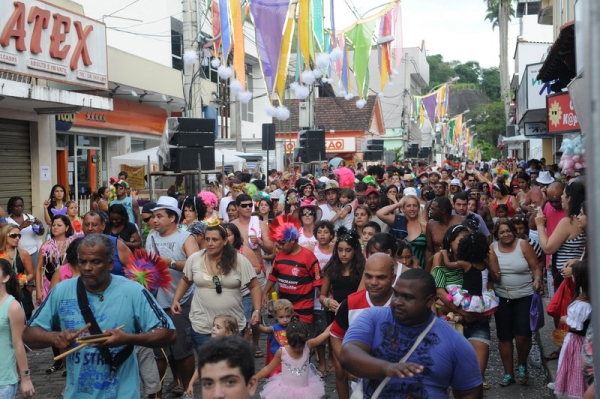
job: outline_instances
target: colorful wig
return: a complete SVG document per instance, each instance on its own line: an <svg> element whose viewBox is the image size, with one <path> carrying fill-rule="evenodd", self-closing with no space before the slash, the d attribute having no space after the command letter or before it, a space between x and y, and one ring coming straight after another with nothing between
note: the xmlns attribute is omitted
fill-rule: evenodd
<svg viewBox="0 0 600 399"><path fill-rule="evenodd" d="M258 199L257 195L258 189L255 184L249 183L247 184L246 184L244 189L245 189L246 194L250 196L253 200L257 200Z"/></svg>
<svg viewBox="0 0 600 399"><path fill-rule="evenodd" d="M205 191L203 190L196 196L199 198L203 201L206 206L211 206L215 208L218 206L219 202L217 197L213 192L209 191Z"/></svg>
<svg viewBox="0 0 600 399"><path fill-rule="evenodd" d="M499 167L492 169L492 176L495 177L501 176L502 177L507 181L510 179L510 172L507 170L503 168Z"/></svg>
<svg viewBox="0 0 600 399"><path fill-rule="evenodd" d="M161 288L167 292L170 288L171 278L168 266L162 258L156 254L148 252L143 249L138 249L130 255L129 264L125 266L124 271L125 277L133 281L140 283L145 288L150 291L155 291Z"/></svg>
<svg viewBox="0 0 600 399"><path fill-rule="evenodd" d="M294 217L290 215L280 215L273 219L273 220L269 225L269 238L274 242L283 241L288 242L292 240L297 240L299 237L299 232L301 228L300 221Z"/></svg>
<svg viewBox="0 0 600 399"><path fill-rule="evenodd" d="M352 170L346 167L342 167L334 170L334 174L338 177L338 180L340 188L347 188L354 189L354 182L355 176Z"/></svg>
<svg viewBox="0 0 600 399"><path fill-rule="evenodd" d="M368 175L363 178L362 182L366 184L371 184L377 188L378 190L379 186L376 181L373 175Z"/></svg>

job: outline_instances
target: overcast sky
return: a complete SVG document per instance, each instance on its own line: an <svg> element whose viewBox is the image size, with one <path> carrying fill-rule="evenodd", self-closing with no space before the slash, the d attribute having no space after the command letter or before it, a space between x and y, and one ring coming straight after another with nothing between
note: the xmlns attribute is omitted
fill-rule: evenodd
<svg viewBox="0 0 600 399"><path fill-rule="evenodd" d="M485 19L487 6L483 0L402 0L402 6L404 47L418 47L424 39L428 55L442 54L446 61L457 60L464 62L472 60L478 61L484 67L499 66L499 46L498 29L492 30L491 23ZM346 26L354 17L348 6L355 6L360 15L379 5L389 3L389 0L335 0L336 27ZM552 27L539 25L536 16L524 17L524 38L529 41L552 42ZM515 48L516 38L519 34L519 20L515 18L510 22L509 33L509 55L511 61ZM513 64L512 60L509 64L512 72Z"/></svg>

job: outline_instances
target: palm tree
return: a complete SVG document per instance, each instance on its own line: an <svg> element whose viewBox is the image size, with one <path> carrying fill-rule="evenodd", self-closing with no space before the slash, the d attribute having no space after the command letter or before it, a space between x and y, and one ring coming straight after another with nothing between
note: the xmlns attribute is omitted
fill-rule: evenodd
<svg viewBox="0 0 600 399"><path fill-rule="evenodd" d="M510 79L508 69L508 27L511 17L515 15L515 11L512 4L512 0L485 0L488 6L487 13L484 19L489 20L492 24L492 29L499 28L500 66L499 64L500 74L501 99L504 104L506 118L508 119L511 95L510 94Z"/></svg>

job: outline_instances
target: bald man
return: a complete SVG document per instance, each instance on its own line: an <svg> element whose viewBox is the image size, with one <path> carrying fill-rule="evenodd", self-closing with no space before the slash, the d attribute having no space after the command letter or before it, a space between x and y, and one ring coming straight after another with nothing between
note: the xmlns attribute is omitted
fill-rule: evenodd
<svg viewBox="0 0 600 399"><path fill-rule="evenodd" d="M374 253L367 260L363 274L365 279L365 289L352 294L339 305L334 321L331 327L331 336L330 340L336 365L336 388L340 399L349 398L348 379L348 375L341 367L338 360L344 336L352 322L361 312L370 307L389 306L393 292L392 288L396 278L394 271L396 262L388 255L384 253Z"/></svg>

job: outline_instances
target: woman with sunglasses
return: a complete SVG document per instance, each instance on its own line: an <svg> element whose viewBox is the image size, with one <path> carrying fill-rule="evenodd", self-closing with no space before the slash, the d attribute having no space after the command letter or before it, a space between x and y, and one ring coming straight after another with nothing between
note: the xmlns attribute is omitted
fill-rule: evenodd
<svg viewBox="0 0 600 399"><path fill-rule="evenodd" d="M290 188L286 193L285 198L285 202L283 214L286 215L291 215L295 212L298 207L298 195L297 191L293 188Z"/></svg>
<svg viewBox="0 0 600 399"><path fill-rule="evenodd" d="M299 233L298 244L306 248L312 252L318 243L313 231L314 229L314 225L322 218L322 211L319 207L315 198L313 196L308 198L304 198L300 204L298 209L294 215L300 221L302 228Z"/></svg>
<svg viewBox="0 0 600 399"><path fill-rule="evenodd" d="M24 213L24 202L23 198L16 196L9 198L7 205L8 214L7 222L11 224L17 225L20 230L21 236L18 243L20 249L28 252L31 257L33 267L37 267L38 251L38 246L37 242L38 238L44 235L45 231L43 223L32 215Z"/></svg>
<svg viewBox="0 0 600 399"><path fill-rule="evenodd" d="M261 300L261 291L254 268L249 260L235 249L229 241L226 227L213 220L206 229L205 234L206 249L202 250L191 255L186 262L183 272L183 276L178 285L172 302L171 311L175 314L181 313L180 300L193 283L195 288L191 305L190 318L193 329L192 338L196 349L210 339L213 319L221 314L227 314L232 316L237 320L240 331L244 332L247 324L240 289L244 286L249 289L254 309L252 313L251 324L258 323L260 318Z"/></svg>
<svg viewBox="0 0 600 399"><path fill-rule="evenodd" d="M23 294L22 303L27 321L31 317L34 307L32 297L32 291L25 286L34 279L34 270L31 255L26 251L18 248L22 235L19 227L15 224L8 224L0 229L0 258L6 259L12 266L18 278L18 282Z"/></svg>

